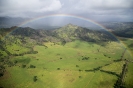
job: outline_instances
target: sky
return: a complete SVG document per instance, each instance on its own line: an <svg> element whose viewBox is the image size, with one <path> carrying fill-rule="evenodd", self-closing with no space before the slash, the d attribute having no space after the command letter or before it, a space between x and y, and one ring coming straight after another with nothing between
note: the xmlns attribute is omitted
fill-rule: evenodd
<svg viewBox="0 0 133 88"><path fill-rule="evenodd" d="M75 15L83 17L97 21L133 21L133 0L0 0L0 17L6 16L13 17L24 17L22 18L29 17L37 17L52 14L68 14Z"/></svg>

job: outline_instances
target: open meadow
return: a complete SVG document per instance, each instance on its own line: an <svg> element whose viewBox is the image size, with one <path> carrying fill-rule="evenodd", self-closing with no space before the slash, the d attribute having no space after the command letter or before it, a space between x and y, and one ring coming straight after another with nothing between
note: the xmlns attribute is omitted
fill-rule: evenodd
<svg viewBox="0 0 133 88"><path fill-rule="evenodd" d="M14 65L12 66L6 66L6 70L5 74L1 77L0 78L0 86L4 88L113 88L114 85L118 79L125 63L124 59L132 59L129 53L120 43L116 42L110 42L103 46L89 42L81 41L77 40L75 41L66 43L65 45L61 45L60 43L46 42L45 42L43 46L41 46L37 45L33 47L34 51L35 51L39 52L35 54L26 54L22 56L16 56L11 58L10 61L14 63ZM132 63L128 66L131 68ZM132 73L132 72L129 73L130 77ZM128 80L128 78L125 79Z"/></svg>

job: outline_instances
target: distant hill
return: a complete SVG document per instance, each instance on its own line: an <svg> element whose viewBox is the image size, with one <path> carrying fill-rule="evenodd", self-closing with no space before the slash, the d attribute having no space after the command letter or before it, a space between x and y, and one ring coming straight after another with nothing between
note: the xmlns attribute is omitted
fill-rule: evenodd
<svg viewBox="0 0 133 88"><path fill-rule="evenodd" d="M12 32L9 34L17 37L18 36L24 37L28 37L37 41L42 41L40 42L49 41L57 42L62 41L69 42L75 40L81 40L89 42L93 42L97 43L102 42L112 41L116 41L116 40L112 35L111 36L109 32L101 30L93 30L86 28L71 24L67 24L69 25L66 25L62 27L56 29L50 30L36 30L32 28L28 27L16 27L16 26L9 28L1 28L0 31L0 35L4 37L6 34L6 32Z"/></svg>
<svg viewBox="0 0 133 88"><path fill-rule="evenodd" d="M133 22L112 22L108 23L102 23L104 26L110 30L111 30L112 33L117 36L122 37L133 38Z"/></svg>
<svg viewBox="0 0 133 88"><path fill-rule="evenodd" d="M90 24L90 23L85 23L81 20L80 21L77 20L76 22L74 19L71 18L71 19L66 19L63 22L60 22L61 21L57 22L58 23L58 25L56 24L56 22L55 23L53 23L53 19L42 19L43 20L33 21L33 22L29 22L30 23L24 24L24 25L20 25L28 21L34 19L34 18L20 18L20 17L0 17L0 28L9 28L13 26L19 26L19 27L22 27L22 28L18 28L18 29L24 29L24 28L27 29L29 27L33 29L53 30L53 29L58 29L62 25L68 24L70 21L71 23L80 25L80 27L78 27L78 29L86 29L84 27L87 27L87 29L89 28L89 29L96 29L97 30L97 29L101 29L95 25L94 24ZM112 32L113 34L117 36L120 36L120 37L129 37L129 38L132 38L133 35L133 31L132 30L133 30L133 22L101 22L100 24L101 24L106 27L106 28L109 29L111 33ZM74 36L77 36L77 34L75 34L75 32L73 30L72 33L70 33L70 35L67 33L67 35L70 37L70 36L72 34L73 35L73 32L75 35ZM92 36L89 35L91 37L91 39L89 38L90 40L89 41L91 40L91 41L94 41L96 39L96 37L94 38L94 36L93 36L93 39ZM68 27L68 30L70 29L69 26L65 26L60 29L63 29L64 28L64 29L67 29L67 28L64 28L64 27ZM60 37L63 37L66 36L66 33L62 35L60 34ZM70 40L70 38L65 38L65 39ZM83 36L82 36L82 39L85 39L85 38L83 38ZM60 23L60 26L59 26ZM106 36L108 38L109 36L108 37ZM25 27L23 28L23 27ZM80 38L81 39L81 37ZM97 39L99 39L97 38ZM72 26L72 25L71 25ZM82 27L81 27L82 26ZM71 28L72 29L72 28ZM85 31L85 30L84 30ZM58 32L59 32L59 31ZM70 31L71 32L71 31ZM77 31L78 32L78 31ZM92 31L91 31L92 32ZM95 31L96 32L96 31ZM97 33L98 34L98 33ZM109 34L108 34L109 35ZM72 36L71 36L72 37ZM78 37L79 37L79 36ZM74 37L75 38L75 37ZM88 38L88 37L87 37ZM103 40L103 39L102 39ZM105 39L104 40L105 40Z"/></svg>
<svg viewBox="0 0 133 88"><path fill-rule="evenodd" d="M133 22L108 22L104 23L105 22L101 23L102 25L109 29L114 30L124 30L129 28L133 28Z"/></svg>
<svg viewBox="0 0 133 88"><path fill-rule="evenodd" d="M29 19L27 18L23 18L17 17L19 18L6 17L0 17L0 28L8 28L13 26L17 26L23 22Z"/></svg>
<svg viewBox="0 0 133 88"><path fill-rule="evenodd" d="M71 24L69 24L65 26L58 29L54 30L55 35L59 37L64 39L66 41L70 41L78 39L90 42L106 41L111 40L116 40L114 38L105 31L101 30L93 30L86 28Z"/></svg>
<svg viewBox="0 0 133 88"><path fill-rule="evenodd" d="M124 30L120 30L112 31L114 34L120 37L122 37L133 38L133 28L128 28Z"/></svg>

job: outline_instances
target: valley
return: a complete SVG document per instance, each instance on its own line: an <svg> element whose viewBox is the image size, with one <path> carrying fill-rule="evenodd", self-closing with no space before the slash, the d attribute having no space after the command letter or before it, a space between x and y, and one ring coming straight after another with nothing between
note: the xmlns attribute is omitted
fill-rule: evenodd
<svg viewBox="0 0 133 88"><path fill-rule="evenodd" d="M0 50L0 87L7 88L65 88L115 88L124 87L128 88L133 87L132 79L133 77L133 73L132 69L133 65L132 61L133 61L131 54L133 54L132 45L133 39L119 37L119 42L115 37L108 34L107 32L103 31L92 30L70 24L65 26L58 29L53 30L49 31L39 30L38 31L30 28L19 28L10 33L5 38L4 31L0 32L1 33ZM127 62L128 64L125 69L124 73L125 75L122 74L124 67ZM5 34L6 34L13 29L8 28L6 32L5 30ZM123 44L127 45L126 48Z"/></svg>

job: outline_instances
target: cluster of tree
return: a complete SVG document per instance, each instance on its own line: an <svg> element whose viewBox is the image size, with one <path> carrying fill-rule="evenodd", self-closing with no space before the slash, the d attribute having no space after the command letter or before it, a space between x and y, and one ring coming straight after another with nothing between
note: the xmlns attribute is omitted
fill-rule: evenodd
<svg viewBox="0 0 133 88"><path fill-rule="evenodd" d="M0 72L0 77L1 77L5 74L3 72Z"/></svg>
<svg viewBox="0 0 133 88"><path fill-rule="evenodd" d="M36 68L36 66L32 65L30 65L30 68Z"/></svg>
<svg viewBox="0 0 133 88"><path fill-rule="evenodd" d="M85 70L85 72L89 72L94 71L94 72L99 70L101 70L99 69L103 67L101 66L94 68L90 70Z"/></svg>
<svg viewBox="0 0 133 88"><path fill-rule="evenodd" d="M127 46L130 48L133 48L133 43Z"/></svg>
<svg viewBox="0 0 133 88"><path fill-rule="evenodd" d="M114 88L126 88L124 82L124 78L127 71L127 67L128 63L126 62L123 66L122 71L115 84L114 83Z"/></svg>
<svg viewBox="0 0 133 88"><path fill-rule="evenodd" d="M79 73L80 72L84 70L79 69Z"/></svg>
<svg viewBox="0 0 133 88"><path fill-rule="evenodd" d="M128 29L120 30L113 31L114 34L121 37L133 38L133 28L126 28Z"/></svg>
<svg viewBox="0 0 133 88"><path fill-rule="evenodd" d="M4 62L4 57L3 59L1 55L0 57L0 62Z"/></svg>
<svg viewBox="0 0 133 88"><path fill-rule="evenodd" d="M25 52L17 54L16 53L14 54L10 54L13 56L22 56L26 54L37 54L39 52L37 51L30 50L30 51Z"/></svg>
<svg viewBox="0 0 133 88"><path fill-rule="evenodd" d="M103 72L114 75L118 77L120 76L120 75L114 72L102 70L99 71Z"/></svg>
<svg viewBox="0 0 133 88"><path fill-rule="evenodd" d="M61 44L64 46L66 43L66 41L64 40L62 40Z"/></svg>
<svg viewBox="0 0 133 88"><path fill-rule="evenodd" d="M111 64L106 64L103 66L107 66Z"/></svg>
<svg viewBox="0 0 133 88"><path fill-rule="evenodd" d="M116 59L118 60L112 60L115 62L119 62L123 60L121 59Z"/></svg>
<svg viewBox="0 0 133 88"><path fill-rule="evenodd" d="M102 54L106 57L111 58L111 57L104 54Z"/></svg>
<svg viewBox="0 0 133 88"><path fill-rule="evenodd" d="M15 65L13 62L8 60L6 63L8 66L9 67L11 67Z"/></svg>
<svg viewBox="0 0 133 88"><path fill-rule="evenodd" d="M22 68L25 68L27 66L24 64L22 64Z"/></svg>
<svg viewBox="0 0 133 88"><path fill-rule="evenodd" d="M36 75L35 77L34 75L33 80L35 82L38 80Z"/></svg>
<svg viewBox="0 0 133 88"><path fill-rule="evenodd" d="M17 27L15 26L14 26L10 28L0 28L0 34L2 37L6 36L6 34L11 32L12 31Z"/></svg>
<svg viewBox="0 0 133 88"><path fill-rule="evenodd" d="M82 60L88 60L90 58L88 57L83 57Z"/></svg>
<svg viewBox="0 0 133 88"><path fill-rule="evenodd" d="M5 71L5 67L2 65L0 65L0 77L3 76Z"/></svg>
<svg viewBox="0 0 133 88"><path fill-rule="evenodd" d="M11 54L6 48L5 46L4 48L4 43L2 46L0 43L0 50L4 51L5 52L9 55L11 55Z"/></svg>

